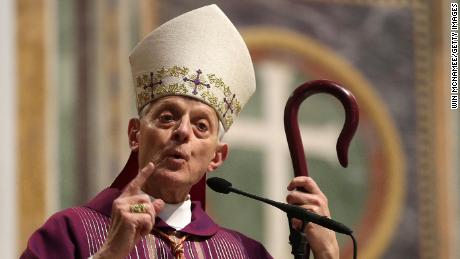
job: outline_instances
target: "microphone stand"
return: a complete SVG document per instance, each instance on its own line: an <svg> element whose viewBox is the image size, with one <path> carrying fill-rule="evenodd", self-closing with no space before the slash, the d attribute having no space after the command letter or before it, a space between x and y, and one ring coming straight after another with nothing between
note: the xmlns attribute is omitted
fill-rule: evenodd
<svg viewBox="0 0 460 259"><path fill-rule="evenodd" d="M287 212L288 223L290 230L289 240L292 248L291 252L294 256L295 259L308 259L310 250L304 230L308 221L306 220L302 220L302 226L300 231L292 227L291 222L294 217L293 213ZM231 187L231 185L227 187L228 191L222 193L228 193L229 191L248 197L270 204L275 207L280 208L278 204L280 203L269 200L265 198L259 197L254 195ZM219 190L213 189L217 192Z"/></svg>
<svg viewBox="0 0 460 259"><path fill-rule="evenodd" d="M290 230L290 234L289 238L292 249L291 253L293 254L296 259L300 259L309 258L309 247L307 243L306 235L304 232L306 225L310 222L343 234L352 235L352 230L343 224L321 215L316 214L296 205L286 204L261 197L233 188L231 183L223 179L214 176L206 181L207 185L213 190L220 193L227 194L231 192L245 196L271 205L287 213L288 221ZM302 220L302 225L299 231L290 224L294 218ZM355 245L356 243L353 237L352 238Z"/></svg>
<svg viewBox="0 0 460 259"><path fill-rule="evenodd" d="M306 225L309 222L304 220L303 219L301 229L300 231L292 227L292 219L293 219L292 215L288 214L287 217L288 219L288 223L290 231L289 239L291 247L292 247L291 252L291 254L293 254L295 259L304 259L309 258L309 253L310 251L308 243L305 232L304 232Z"/></svg>

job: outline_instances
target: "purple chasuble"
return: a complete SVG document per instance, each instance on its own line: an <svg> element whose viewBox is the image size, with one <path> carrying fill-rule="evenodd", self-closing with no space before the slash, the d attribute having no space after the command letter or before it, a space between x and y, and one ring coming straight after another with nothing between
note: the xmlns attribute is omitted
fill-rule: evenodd
<svg viewBox="0 0 460 259"><path fill-rule="evenodd" d="M108 234L111 221L110 217L113 200L121 194L121 188L116 188L112 183L112 187L105 189L88 203L80 207L70 208L59 212L50 217L44 225L35 232L30 238L26 249L20 258L24 259L33 258L87 258L95 254L103 244ZM225 259L252 258L257 259L272 258L261 244L235 231L220 227L203 211L199 202L193 201L192 206L192 222L179 232L189 235L184 244L184 252L185 258L202 259L220 258ZM168 241L152 232L140 239L127 258L148 258L174 259ZM165 232L174 230L157 216L155 224L155 228ZM126 166L122 174L128 171Z"/></svg>

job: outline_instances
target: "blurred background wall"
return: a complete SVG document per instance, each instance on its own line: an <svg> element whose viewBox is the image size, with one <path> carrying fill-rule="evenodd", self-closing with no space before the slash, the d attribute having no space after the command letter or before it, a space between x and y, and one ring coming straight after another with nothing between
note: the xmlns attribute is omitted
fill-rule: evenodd
<svg viewBox="0 0 460 259"><path fill-rule="evenodd" d="M214 175L227 178L240 188L283 202L292 172L290 158L284 134L283 111L286 100L295 87L308 80L327 79L339 82L354 93L360 105L360 125L350 150L349 167L344 169L339 166L335 153L335 143L343 123L344 112L336 99L321 95L311 97L301 107L300 122L310 172L328 197L333 217L353 227L358 238L360 258L458 258L459 226L459 111L449 109L449 42L450 2L429 0L273 0L229 1L141 0L137 1L109 0L0 0L0 28L3 36L0 42L0 121L0 164L1 180L0 249L7 258L15 258L25 246L28 237L50 215L61 209L83 203L109 184L122 168L129 154L126 135L128 119L136 114L128 56L135 44L158 25L184 12L215 2L236 25L246 40L255 64L258 90L239 120L225 137L231 148L229 160ZM208 211L224 226L236 229L263 242L275 258L289 258L288 231L286 217L273 209L239 197L218 195L208 191ZM340 236L341 258L351 258L351 241Z"/></svg>

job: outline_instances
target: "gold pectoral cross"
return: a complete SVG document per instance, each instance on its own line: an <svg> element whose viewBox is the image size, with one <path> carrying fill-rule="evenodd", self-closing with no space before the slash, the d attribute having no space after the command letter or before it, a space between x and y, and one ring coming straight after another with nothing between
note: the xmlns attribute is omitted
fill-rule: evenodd
<svg viewBox="0 0 460 259"><path fill-rule="evenodd" d="M180 232L174 231L166 233L161 231L157 229L154 229L155 234L156 233L163 238L169 243L170 247L175 259L185 259L184 252L184 248L183 244L188 236L185 234L181 234Z"/></svg>

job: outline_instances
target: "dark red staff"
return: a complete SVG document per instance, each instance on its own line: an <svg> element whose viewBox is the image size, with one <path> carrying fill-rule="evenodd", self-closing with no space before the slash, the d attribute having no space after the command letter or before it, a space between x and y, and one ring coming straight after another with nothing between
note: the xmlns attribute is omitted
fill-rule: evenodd
<svg viewBox="0 0 460 259"><path fill-rule="evenodd" d="M348 149L351 141L357 128L359 120L359 112L356 100L350 92L336 83L328 80L317 80L309 82L303 84L296 89L289 98L286 105L284 115L284 121L285 131L289 147L295 176L308 176L308 172L306 160L298 122L298 111L301 103L310 96L319 93L326 93L335 96L342 104L345 110L345 120L344 125L337 141L336 149L339 162L343 167L347 167L348 163ZM310 250L305 237L302 233L290 227L291 231L290 240L295 258L309 258L309 254Z"/></svg>

